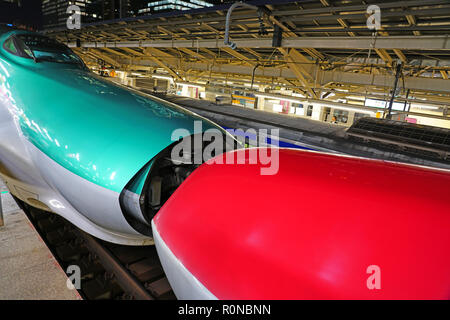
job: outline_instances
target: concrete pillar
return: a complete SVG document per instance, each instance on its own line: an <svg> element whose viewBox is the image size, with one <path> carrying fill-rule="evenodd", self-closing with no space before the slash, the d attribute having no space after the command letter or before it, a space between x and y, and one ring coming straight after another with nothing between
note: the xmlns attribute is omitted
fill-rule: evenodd
<svg viewBox="0 0 450 320"><path fill-rule="evenodd" d="M166 91L167 93L170 89L171 85L171 81L167 80L166 81Z"/></svg>
<svg viewBox="0 0 450 320"><path fill-rule="evenodd" d="M353 124L355 115L356 112L352 111L349 111L347 123L346 125L351 126Z"/></svg>
<svg viewBox="0 0 450 320"><path fill-rule="evenodd" d="M188 86L186 85L182 85L181 95L184 96L189 97L189 93Z"/></svg>
<svg viewBox="0 0 450 320"><path fill-rule="evenodd" d="M264 110L264 108L265 98L263 97L256 97L257 99L257 109L260 110Z"/></svg>
<svg viewBox="0 0 450 320"><path fill-rule="evenodd" d="M313 104L313 109L311 118L314 120L321 120L320 117L322 108L323 107L317 104Z"/></svg>
<svg viewBox="0 0 450 320"><path fill-rule="evenodd" d="M265 98L263 97L256 97L257 99L256 104L257 102L257 109L260 110L265 110ZM259 86L258 91L261 92L265 92L266 86L260 85Z"/></svg>
<svg viewBox="0 0 450 320"><path fill-rule="evenodd" d="M136 85L135 78L129 76L131 75L130 72L124 72L120 78L121 83L124 85L135 87Z"/></svg>

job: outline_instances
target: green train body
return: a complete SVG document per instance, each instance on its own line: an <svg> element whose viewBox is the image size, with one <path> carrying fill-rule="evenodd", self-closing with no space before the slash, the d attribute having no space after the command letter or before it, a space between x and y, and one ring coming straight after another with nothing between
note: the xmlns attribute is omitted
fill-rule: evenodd
<svg viewBox="0 0 450 320"><path fill-rule="evenodd" d="M162 176L153 186L149 181L150 173L157 174L153 166L164 166L158 156L171 150L174 143L183 137L215 128L228 137L227 133L210 121L180 107L162 100L113 83L89 71L82 61L67 47L39 34L20 30L2 29L0 36L0 173L13 195L27 203L59 214L89 233L108 241L131 245L152 243L150 223L152 215L177 186L174 180L181 182L199 165L193 165L180 174L174 172L167 183ZM144 212L145 193L160 193L160 204L155 206L152 214Z"/></svg>

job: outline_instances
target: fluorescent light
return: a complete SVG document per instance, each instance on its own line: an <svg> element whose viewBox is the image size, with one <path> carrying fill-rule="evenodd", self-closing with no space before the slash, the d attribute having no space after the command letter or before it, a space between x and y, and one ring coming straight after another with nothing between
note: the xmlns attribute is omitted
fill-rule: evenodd
<svg viewBox="0 0 450 320"><path fill-rule="evenodd" d="M278 104L273 104L273 111L278 112L282 112L282 105Z"/></svg>
<svg viewBox="0 0 450 320"><path fill-rule="evenodd" d="M178 85L187 86L198 88L203 88L206 86L202 85L198 85L189 83L181 82L177 82Z"/></svg>
<svg viewBox="0 0 450 320"><path fill-rule="evenodd" d="M156 75L152 75L152 78L167 80L173 82L173 78L168 76Z"/></svg>
<svg viewBox="0 0 450 320"><path fill-rule="evenodd" d="M439 107L428 105L424 105L419 104L415 105L412 105L413 108L423 109L434 110L438 110L439 108Z"/></svg>
<svg viewBox="0 0 450 320"><path fill-rule="evenodd" d="M132 76L134 76L142 78L146 77L146 76L140 73L131 73Z"/></svg>
<svg viewBox="0 0 450 320"><path fill-rule="evenodd" d="M365 97L361 96L347 96L347 99L351 100L364 101L365 101Z"/></svg>
<svg viewBox="0 0 450 320"><path fill-rule="evenodd" d="M266 98L279 100L288 101L296 103L303 103L303 101L301 100L287 98L283 97L267 95L263 94L255 94L255 96L260 97Z"/></svg>
<svg viewBox="0 0 450 320"><path fill-rule="evenodd" d="M356 111L359 113L373 114L377 111L372 111L360 109L357 107L352 107L342 106L338 104L320 103L314 103L314 102L311 104L316 105L330 107L336 109L340 109L350 111Z"/></svg>
<svg viewBox="0 0 450 320"><path fill-rule="evenodd" d="M251 87L252 86L251 83L244 83L244 86L247 87ZM253 88L259 88L259 85L257 84L253 84Z"/></svg>

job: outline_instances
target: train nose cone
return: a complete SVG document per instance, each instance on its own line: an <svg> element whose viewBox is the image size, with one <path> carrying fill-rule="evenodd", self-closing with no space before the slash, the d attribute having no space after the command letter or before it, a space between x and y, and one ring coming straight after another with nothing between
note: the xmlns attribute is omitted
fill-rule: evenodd
<svg viewBox="0 0 450 320"><path fill-rule="evenodd" d="M450 205L447 194L450 183L450 172L372 160L285 149L279 149L279 170L273 175L261 175L261 168L268 165L249 163L249 150L245 151L245 164L204 164L191 174L159 211L152 223L157 249L170 282L178 298L183 299L444 299L450 298L450 223Z"/></svg>

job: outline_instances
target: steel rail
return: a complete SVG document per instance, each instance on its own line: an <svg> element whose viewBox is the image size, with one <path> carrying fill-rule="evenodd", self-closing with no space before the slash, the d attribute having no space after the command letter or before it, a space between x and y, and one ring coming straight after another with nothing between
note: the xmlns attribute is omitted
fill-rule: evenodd
<svg viewBox="0 0 450 320"><path fill-rule="evenodd" d="M84 232L76 228L75 232L85 241L85 245L94 253L95 253L105 269L115 275L117 281L122 288L138 300L154 300L154 298L144 287L123 265L108 249L100 244L96 239Z"/></svg>

